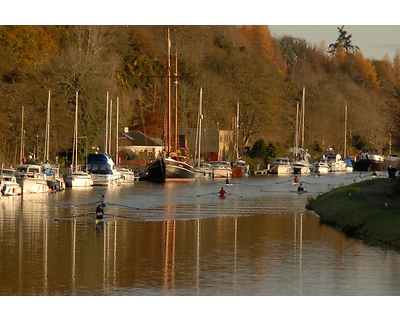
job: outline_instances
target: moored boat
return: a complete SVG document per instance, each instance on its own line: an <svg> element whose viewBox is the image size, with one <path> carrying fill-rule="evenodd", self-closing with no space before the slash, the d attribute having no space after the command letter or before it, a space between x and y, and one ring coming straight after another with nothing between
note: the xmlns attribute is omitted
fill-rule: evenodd
<svg viewBox="0 0 400 320"><path fill-rule="evenodd" d="M27 193L47 193L49 190L46 177L46 174L43 173L43 169L41 165L35 164L26 163L26 164L17 165L16 170L16 182L20 185L22 194Z"/></svg>
<svg viewBox="0 0 400 320"><path fill-rule="evenodd" d="M119 168L118 169L121 175L121 182L124 183L134 183L135 179L135 175L133 171L127 168L121 168L123 167Z"/></svg>
<svg viewBox="0 0 400 320"><path fill-rule="evenodd" d="M152 182L158 183L162 183L172 181L192 181L195 177L195 173L194 168L188 161L187 157L183 156L179 156L172 152L169 157L165 157L160 154L158 158L154 162L150 164L147 170L147 174L146 179Z"/></svg>
<svg viewBox="0 0 400 320"><path fill-rule="evenodd" d="M2 168L1 171L0 178L0 182L1 194L5 196L12 196L21 195L22 191L22 190L19 184L17 183L16 178L16 173L15 169L10 168L6 169Z"/></svg>
<svg viewBox="0 0 400 320"><path fill-rule="evenodd" d="M357 171L381 171L385 170L385 163L383 155L382 156L378 150L363 150L360 155L356 160L354 164L354 169Z"/></svg>
<svg viewBox="0 0 400 320"><path fill-rule="evenodd" d="M242 177L248 175L250 170L249 171L249 166L245 161L241 159L237 159L236 161L232 163L232 169L233 177L236 178Z"/></svg>
<svg viewBox="0 0 400 320"><path fill-rule="evenodd" d="M213 168L212 167L210 163L205 162L201 161L200 163L196 163L194 167L195 173L195 177L198 178L213 178L214 176Z"/></svg>
<svg viewBox="0 0 400 320"><path fill-rule="evenodd" d="M326 159L325 158L321 158L321 159L316 160L313 167L314 169L314 173L328 173L330 169Z"/></svg>
<svg viewBox="0 0 400 320"><path fill-rule="evenodd" d="M332 172L345 172L346 170L346 164L343 160L340 154L336 153L326 153L324 156L324 157L327 161L329 167L329 171Z"/></svg>
<svg viewBox="0 0 400 320"><path fill-rule="evenodd" d="M284 157L282 158L276 158L270 165L269 173L274 174L291 174L293 169L291 164L289 158Z"/></svg>
<svg viewBox="0 0 400 320"><path fill-rule="evenodd" d="M112 160L110 156L100 152L96 152L98 153L89 154L87 159L88 165L87 170L90 174L93 181L93 186L106 186L121 185L121 173L117 170L113 160Z"/></svg>
<svg viewBox="0 0 400 320"><path fill-rule="evenodd" d="M214 178L224 178L224 179L228 178L232 178L233 174L231 163L228 161L210 161L210 163L213 169Z"/></svg>

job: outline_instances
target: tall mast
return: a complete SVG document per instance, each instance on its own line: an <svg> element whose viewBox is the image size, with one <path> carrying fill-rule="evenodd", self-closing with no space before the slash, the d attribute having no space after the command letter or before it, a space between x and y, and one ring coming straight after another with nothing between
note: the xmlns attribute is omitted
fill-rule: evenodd
<svg viewBox="0 0 400 320"><path fill-rule="evenodd" d="M108 107L109 97L109 93L107 90L107 95L106 110L106 114L105 125L106 123L105 134L104 151L105 154L109 153L108 152L108 148L107 150L108 144Z"/></svg>
<svg viewBox="0 0 400 320"><path fill-rule="evenodd" d="M75 115L74 132L74 136L73 155L73 160L72 162L75 167L75 170L77 170L78 164L78 92L76 92L76 102Z"/></svg>
<svg viewBox="0 0 400 320"><path fill-rule="evenodd" d="M48 104L46 122L46 128L45 143L44 160L44 164L48 159L49 161L49 150L50 124L50 106L51 94L49 89L48 96Z"/></svg>
<svg viewBox="0 0 400 320"><path fill-rule="evenodd" d="M20 151L20 163L22 163L24 151L24 106L22 106L21 124L21 131L20 144L21 142Z"/></svg>
<svg viewBox="0 0 400 320"><path fill-rule="evenodd" d="M175 77L174 81L175 87L175 151L177 151L179 150L178 135L178 77L177 79L178 73L178 57L177 50L176 48L175 65Z"/></svg>
<svg viewBox="0 0 400 320"><path fill-rule="evenodd" d="M345 107L345 118L344 135L344 150L343 157L346 158L346 154L347 138L347 104Z"/></svg>
<svg viewBox="0 0 400 320"><path fill-rule="evenodd" d="M297 102L296 109L296 119L295 136L295 145L294 156L294 160L297 160L298 150L298 142L299 124L299 102Z"/></svg>
<svg viewBox="0 0 400 320"><path fill-rule="evenodd" d="M168 117L167 124L167 156L171 155L170 154L171 140L171 53L170 30L168 27L167 37L168 35L168 48L167 59L168 57L167 68L168 88L168 110L167 119Z"/></svg>
<svg viewBox="0 0 400 320"><path fill-rule="evenodd" d="M119 99L117 96L116 105L116 145L115 152L116 156L115 160L116 159L115 163L118 165L119 165L118 151L119 147L118 140L119 133L118 135L119 125Z"/></svg>
<svg viewBox="0 0 400 320"><path fill-rule="evenodd" d="M110 107L109 122L109 126L108 131L109 137L108 141L109 143L108 152L111 156L112 152L111 144L112 142L112 109L113 101L111 98L110 103Z"/></svg>
<svg viewBox="0 0 400 320"><path fill-rule="evenodd" d="M301 148L304 149L304 125L305 109L305 87L303 87L302 105L302 121L301 119L302 127L302 131L301 144Z"/></svg>
<svg viewBox="0 0 400 320"><path fill-rule="evenodd" d="M236 136L236 159L240 158L239 157L239 101L237 104L236 125L235 123Z"/></svg>
<svg viewBox="0 0 400 320"><path fill-rule="evenodd" d="M198 139L198 165L200 168L201 152L201 146L202 128L202 120L203 116L202 111L202 86L200 89L200 94L199 111L199 122Z"/></svg>

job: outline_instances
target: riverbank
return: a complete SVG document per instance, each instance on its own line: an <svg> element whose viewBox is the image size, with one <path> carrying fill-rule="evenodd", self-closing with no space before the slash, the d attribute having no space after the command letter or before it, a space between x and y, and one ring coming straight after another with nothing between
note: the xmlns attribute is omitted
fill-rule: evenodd
<svg viewBox="0 0 400 320"><path fill-rule="evenodd" d="M391 183L388 178L373 178L335 189L314 199L310 199L307 208L312 210L319 215L322 223L330 225L334 227L348 236L357 238L371 244L377 243L384 245L388 245L396 249L400 249L400 199L398 190L399 188L398 182Z"/></svg>

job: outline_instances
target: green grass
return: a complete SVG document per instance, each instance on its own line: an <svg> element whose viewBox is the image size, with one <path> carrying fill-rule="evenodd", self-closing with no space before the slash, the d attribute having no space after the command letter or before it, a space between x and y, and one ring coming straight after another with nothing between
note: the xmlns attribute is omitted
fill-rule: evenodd
<svg viewBox="0 0 400 320"><path fill-rule="evenodd" d="M328 224L343 232L348 236L363 239L372 239L399 249L400 247L400 208L390 207L386 208L383 199L381 203L370 202L360 195L362 189L372 184L380 182L379 179L372 179L358 183L335 189L309 202L308 207L321 217L321 223ZM387 195L392 197L396 195L396 188L389 189Z"/></svg>

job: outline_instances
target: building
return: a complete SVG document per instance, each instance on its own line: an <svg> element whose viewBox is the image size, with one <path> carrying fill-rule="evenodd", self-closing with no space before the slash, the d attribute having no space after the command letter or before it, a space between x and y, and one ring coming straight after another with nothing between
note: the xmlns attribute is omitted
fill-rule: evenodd
<svg viewBox="0 0 400 320"><path fill-rule="evenodd" d="M202 129L201 146L201 153L206 155L205 161L230 161L229 157L233 155L234 151L233 149L234 143L233 130L206 129ZM179 136L184 136L186 141L188 145L188 156L194 158L196 153L196 142L197 128L183 128L178 130ZM184 148L184 145L179 147Z"/></svg>

